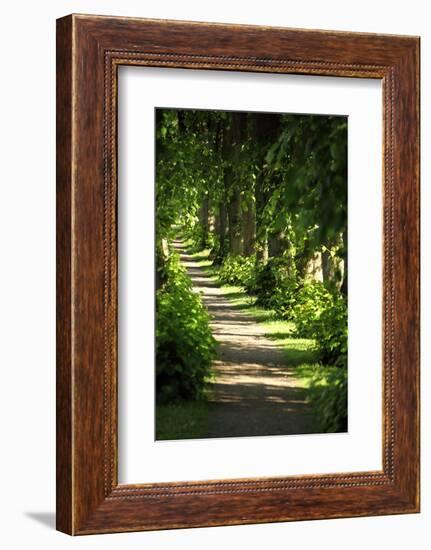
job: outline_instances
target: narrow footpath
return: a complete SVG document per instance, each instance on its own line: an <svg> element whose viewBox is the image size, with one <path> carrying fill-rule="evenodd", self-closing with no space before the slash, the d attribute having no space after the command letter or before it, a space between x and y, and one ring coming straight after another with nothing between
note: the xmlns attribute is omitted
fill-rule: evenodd
<svg viewBox="0 0 431 550"><path fill-rule="evenodd" d="M207 437L215 437L300 434L313 433L311 407L306 401L306 390L300 387L294 375L294 369L286 365L283 352L274 342L264 336L264 330L251 315L236 308L208 274L187 251L181 241L176 241L172 244L180 255L180 259L192 281L195 292L199 292L211 318L211 328L218 343L216 359L213 366L216 376L210 392L210 403L209 432Z"/></svg>

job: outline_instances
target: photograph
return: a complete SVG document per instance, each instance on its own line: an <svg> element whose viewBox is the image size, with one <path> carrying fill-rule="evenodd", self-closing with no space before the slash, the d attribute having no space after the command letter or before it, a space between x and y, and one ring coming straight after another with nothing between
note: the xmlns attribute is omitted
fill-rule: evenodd
<svg viewBox="0 0 431 550"><path fill-rule="evenodd" d="M155 344L156 440L167 440L311 434L347 432L348 344L348 117L335 114L308 114L168 108L155 107L155 257Z"/></svg>

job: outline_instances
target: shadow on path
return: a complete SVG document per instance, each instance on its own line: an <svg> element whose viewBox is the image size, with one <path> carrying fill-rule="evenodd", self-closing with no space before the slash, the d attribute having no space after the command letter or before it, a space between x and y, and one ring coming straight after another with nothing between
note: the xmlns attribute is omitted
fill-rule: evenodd
<svg viewBox="0 0 431 550"><path fill-rule="evenodd" d="M210 392L210 412L208 437L221 437L300 434L314 433L310 407L306 400L306 390L300 387L291 367L286 365L283 352L272 339L265 337L263 327L248 313L236 309L219 287L198 264L198 259L191 256L181 241L174 241L173 246L180 255L180 259L192 281L194 291L200 293L203 301L211 316L211 328L218 343L217 356L213 366L216 376Z"/></svg>

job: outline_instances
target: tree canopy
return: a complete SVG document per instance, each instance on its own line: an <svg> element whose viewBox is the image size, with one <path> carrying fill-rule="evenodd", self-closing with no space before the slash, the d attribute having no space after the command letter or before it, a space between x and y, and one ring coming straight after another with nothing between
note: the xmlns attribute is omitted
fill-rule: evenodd
<svg viewBox="0 0 431 550"><path fill-rule="evenodd" d="M287 324L289 338L311 341L319 367L330 367L323 385L314 378L315 393L310 385L310 399L315 402L326 431L345 430L347 414L347 117L335 116L172 109L156 109L156 249L157 263L156 326L157 400L161 403L184 399L197 399L202 396L216 352L209 316L198 292L194 291L185 269L169 244L180 237L190 250L205 252L219 285L233 285L278 322Z"/></svg>
<svg viewBox="0 0 431 550"><path fill-rule="evenodd" d="M293 267L303 273L317 253L321 255L324 279L343 282L342 265L347 257L347 117L333 116L190 110L158 109L156 113L157 165L157 205L156 228L159 251L161 241L170 237L175 226L182 226L193 232L203 245L212 247L217 261L221 263L229 255L256 256L258 262L273 257L282 257L291 262ZM347 293L347 285L343 284L343 290Z"/></svg>

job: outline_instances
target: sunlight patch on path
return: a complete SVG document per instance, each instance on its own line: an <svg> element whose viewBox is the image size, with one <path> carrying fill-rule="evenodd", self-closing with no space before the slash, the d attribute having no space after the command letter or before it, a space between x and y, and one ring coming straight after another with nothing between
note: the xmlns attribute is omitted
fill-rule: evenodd
<svg viewBox="0 0 431 550"><path fill-rule="evenodd" d="M261 325L249 314L237 310L216 284L187 252L184 245L179 241L174 241L173 247L180 255L180 259L192 281L194 291L200 293L203 301L211 317L211 327L218 344L217 357L213 366L216 378L211 388L210 401L213 406L210 421L210 432L207 437L217 437L313 433L310 407L306 400L306 390L301 387L291 368L285 364L284 352L271 340L264 336L265 328Z"/></svg>

